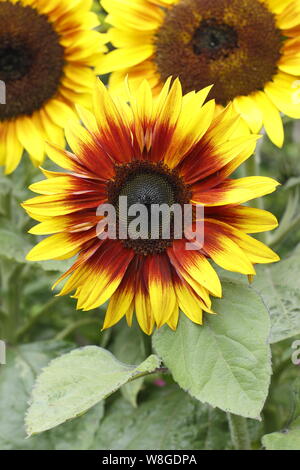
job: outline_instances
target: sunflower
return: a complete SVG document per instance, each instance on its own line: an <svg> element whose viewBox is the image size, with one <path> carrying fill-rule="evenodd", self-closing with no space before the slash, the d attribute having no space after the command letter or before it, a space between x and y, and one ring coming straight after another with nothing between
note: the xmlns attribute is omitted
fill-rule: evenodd
<svg viewBox="0 0 300 470"><path fill-rule="evenodd" d="M240 138L239 119L231 105L216 116L214 99L204 104L211 87L182 96L181 82L177 79L172 83L168 80L157 98L153 98L150 85L145 81L125 99L114 98L99 80L94 96L94 114L79 105L78 110L85 127L77 122L69 122L65 130L67 141L74 154L49 143L47 152L52 160L67 172L43 172L47 178L32 185L30 189L40 195L26 201L23 206L29 215L40 223L29 231L37 235L50 235L34 247L28 255L30 261L67 258L78 254L75 264L57 281L67 280L59 295L75 292L78 309L88 310L96 308L110 299L104 322L104 329L114 325L125 315L130 326L134 312L143 331L150 335L155 325L159 327L165 324L176 330L180 308L194 323L203 324L203 311L212 313L210 296L222 297L221 283L209 260L211 259L223 268L251 276L255 274L253 265L257 263L270 263L278 260L278 256L261 242L247 235L272 229L277 226L276 218L269 212L241 205L247 201L274 191L278 182L266 177L229 178L230 174L253 153L258 137L249 133ZM107 203L118 212L120 196L127 197L131 205L143 202L148 208L158 204L198 207L204 207L205 242L191 250L186 249L187 238L183 233L175 237L173 229L168 238L116 237L99 237L102 219L97 208Z"/></svg>
<svg viewBox="0 0 300 470"><path fill-rule="evenodd" d="M128 74L132 82L136 87L145 76L156 93L160 90L166 78L171 76L180 78L184 92L197 91L211 84L215 85L212 94L220 108L233 101L235 109L239 112L254 133L258 133L264 124L267 133L275 145L282 147L284 139L284 134L280 111L293 118L300 118L300 104L299 100L300 76L300 0L116 0L102 0L102 4L109 14L105 20L113 26L109 31L109 40L116 49L104 56L101 65L103 73L111 72L110 87L113 92L120 93L124 77Z"/></svg>
<svg viewBox="0 0 300 470"><path fill-rule="evenodd" d="M12 172L20 162L24 149L28 152L34 164L38 165L43 161L45 150L44 142L47 139L64 145L64 136L62 128L66 120L74 115L74 103L80 103L87 106L90 98L96 75L91 67L98 66L102 51L106 51L104 36L92 29L100 24L96 15L90 11L92 0L0 0L0 77L2 88L6 89L6 104L0 104L0 164L5 165L7 174Z"/></svg>

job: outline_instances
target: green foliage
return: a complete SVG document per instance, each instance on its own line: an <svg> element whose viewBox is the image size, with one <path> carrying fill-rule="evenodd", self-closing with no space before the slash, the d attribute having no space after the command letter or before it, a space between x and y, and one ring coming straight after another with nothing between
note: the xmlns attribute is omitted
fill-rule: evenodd
<svg viewBox="0 0 300 470"><path fill-rule="evenodd" d="M286 258L277 263L266 265L256 266L257 273L251 285L252 289L260 295L270 315L271 321L271 333L269 339L270 344L279 342L292 337L300 333L300 250L296 249ZM238 274L226 272L217 267L217 269L220 275L223 279L241 283L246 286L248 284L247 277Z"/></svg>
<svg viewBox="0 0 300 470"><path fill-rule="evenodd" d="M221 412L201 404L187 395L174 385L159 389L150 388L147 395L136 410L121 397L114 400L107 407L105 416L97 432L95 449L118 449L122 450L141 449L170 450L201 449L205 450L220 449L228 449L231 445L226 416Z"/></svg>
<svg viewBox="0 0 300 470"><path fill-rule="evenodd" d="M300 416L296 421L292 423L291 427L280 432L276 432L271 434L265 435L262 440L264 447L268 450L300 450Z"/></svg>
<svg viewBox="0 0 300 470"><path fill-rule="evenodd" d="M98 405L80 418L65 424L54 430L46 432L41 435L26 439L26 435L24 423L24 417L35 378L51 359L69 351L72 345L67 342L38 342L9 349L7 356L7 366L1 366L0 381L0 412L1 416L0 425L0 450L32 450L76 450L87 449L92 445L94 436L103 415L103 404Z"/></svg>
<svg viewBox="0 0 300 470"><path fill-rule="evenodd" d="M5 427L0 428L0 449L102 449L111 448L130 449L134 448L173 449L227 449L232 447L225 413L217 409L229 410L244 416L258 418L267 395L270 378L270 358L267 340L272 343L274 373L266 404L262 411L263 423L247 420L253 448L260 448L262 443L266 448L296 445L286 440L290 434L294 438L298 432L295 424L300 413L295 390L296 367L291 363L291 337L300 333L299 312L299 249L292 251L278 264L257 267L257 275L252 286L248 286L246 277L220 271L224 287L224 299L215 301L214 308L218 315L214 316L206 315L204 327L194 325L182 315L176 334L165 327L156 333L153 338L155 350L169 369L163 376L143 377L131 381L133 368L118 363L141 364L151 352L151 344L138 328L129 329L124 322L110 330L100 333L103 312L80 313L75 311L73 299L54 297L50 288L55 279L70 266L71 261L57 261L29 263L25 260L26 253L36 241L25 232L30 226L19 203L27 196L14 175L9 178L2 178L0 222L0 254L1 276L0 336L16 345L8 351L8 364L0 368L0 408ZM41 409L35 408L35 399L27 420L34 416L31 432L38 432L53 426L57 427L25 439L24 419L34 383L42 368L48 365L37 384L52 367L49 363L55 356L63 362L73 358L68 367L62 366L61 372L77 370L77 352L65 355L71 347L66 343L39 341L56 337L72 339L75 343L72 348L89 344L97 344L110 350L117 359L105 362L112 375L117 374L117 384L111 384L104 379L106 389L99 392L98 380L102 380L99 373L89 372L82 383L86 403L80 401L69 407L57 407L52 415L47 413L48 394L44 394ZM96 381L98 395L86 393L89 381ZM104 411L102 397L120 388L121 394L117 392L109 399ZM154 386L157 377L167 384L161 388ZM265 306L270 313L272 329L269 336L269 321ZM276 432L280 429L289 429L288 433ZM32 341L29 345L21 345L25 341ZM54 379L54 389L60 380ZM52 387L50 397L56 396ZM174 384L174 380L181 386L181 390Z"/></svg>
<svg viewBox="0 0 300 470"><path fill-rule="evenodd" d="M300 334L300 252L298 251L287 258L276 264L258 268L258 275L253 287L260 293L266 304L270 312L272 325L270 342L275 343L291 337Z"/></svg>
<svg viewBox="0 0 300 470"><path fill-rule="evenodd" d="M127 363L134 364L140 363L146 358L145 343L143 340L143 336L138 326L136 324L131 328L125 328L122 326L119 332L115 337L112 347L112 351L118 359ZM128 383L121 387L121 391L125 399L126 399L131 403L133 407L137 407L137 401L138 395L143 386L144 378L140 378Z"/></svg>
<svg viewBox="0 0 300 470"><path fill-rule="evenodd" d="M251 289L240 284L225 282L223 299L214 302L213 309L219 313L215 316L206 316L204 326L200 327L194 324L182 314L176 333L165 327L156 333L153 338L154 348L169 368L176 382L187 392L201 401L230 412L246 417L258 419L267 396L271 373L270 352L267 342L270 331L270 323L268 313L260 297Z"/></svg>
<svg viewBox="0 0 300 470"><path fill-rule="evenodd" d="M32 402L26 417L26 427L28 435L38 433L52 428L66 421L82 414L118 389L127 382L142 375L155 371L160 365L160 359L153 355L149 357L138 366L131 366L121 363L107 350L93 346L87 347L75 350L52 361L48 367L43 370L34 387L32 397Z"/></svg>
<svg viewBox="0 0 300 470"><path fill-rule="evenodd" d="M196 326L182 314L176 333L165 327L153 334L153 344L135 325L131 330L124 322L104 332L100 332L105 308L90 312L76 312L74 299L56 297L51 290L52 283L69 268L73 260L50 261L34 263L26 262L25 256L38 239L27 232L33 224L19 204L32 195L27 189L32 182L42 179L40 171L33 167L26 155L16 172L8 177L0 173L0 338L8 341L7 364L0 367L0 449L69 450L105 449L206 450L231 449L239 444L231 436L225 410L246 418L240 422L253 449L282 450L300 450L300 392L299 369L291 360L293 338L300 339L300 221L299 215L300 167L299 123L285 118L286 139L284 149L278 149L265 137L261 150L260 174L277 178L283 185L277 192L264 198L265 208L276 214L281 222L280 229L265 239L281 254L282 260L276 264L257 267L257 275L250 287L246 277L220 270L225 297L214 301L215 316L206 314L204 326ZM101 31L106 33L105 13L96 0L93 8L101 20ZM44 167L55 170L54 164L47 160ZM101 79L107 84L108 75ZM26 439L25 414L28 435Z"/></svg>

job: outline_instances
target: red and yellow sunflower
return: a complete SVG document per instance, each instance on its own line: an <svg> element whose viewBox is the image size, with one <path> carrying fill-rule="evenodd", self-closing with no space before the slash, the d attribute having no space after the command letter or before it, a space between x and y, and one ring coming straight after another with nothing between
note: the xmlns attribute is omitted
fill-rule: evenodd
<svg viewBox="0 0 300 470"><path fill-rule="evenodd" d="M30 216L39 222L30 232L37 235L46 234L51 236L42 240L28 255L29 260L59 259L77 256L75 263L57 282L67 279L60 294L74 293L79 309L88 310L102 305L110 299L103 328L111 327L125 316L130 326L134 313L143 331L150 335L155 326L160 327L165 324L176 330L180 308L194 323L203 324L203 311L212 313L210 296L222 297L221 281L210 263L211 259L223 268L247 275L255 275L255 263L270 263L278 260L278 256L264 244L248 235L269 230L277 226L276 218L269 212L241 205L246 202L274 191L278 183L267 177L249 177L231 180L230 175L253 153L258 137L250 134L240 137L239 118L230 105L216 117L214 101L205 102L211 87L183 95L179 80L168 80L157 98L153 99L150 85L145 81L125 99L113 98L101 82L97 85L94 98L94 114L80 106L78 110L85 127L77 122L70 122L66 128L66 138L73 152L51 145L47 146L50 158L66 171L60 172L44 171L46 179L31 186L31 190L41 195L27 201L23 205ZM118 211L119 196L126 196L134 204L146 200L148 207L156 203L204 206L204 222L205 238L203 248L192 251L186 250L186 238L152 239L99 239L97 230L101 217L97 215L97 208L107 202Z"/></svg>
<svg viewBox="0 0 300 470"><path fill-rule="evenodd" d="M280 148L284 140L284 133L280 112L294 118L300 118L300 0L100 0L108 14L106 21L112 25L109 31L109 40L116 49L104 56L101 62L102 73L113 72L110 78L110 89L117 94L122 92L124 76L128 75L133 86L137 86L146 77L157 94L168 76L179 77L185 93L215 84L211 96L221 108L232 101L237 112L239 112L255 134L264 126L269 137Z"/></svg>

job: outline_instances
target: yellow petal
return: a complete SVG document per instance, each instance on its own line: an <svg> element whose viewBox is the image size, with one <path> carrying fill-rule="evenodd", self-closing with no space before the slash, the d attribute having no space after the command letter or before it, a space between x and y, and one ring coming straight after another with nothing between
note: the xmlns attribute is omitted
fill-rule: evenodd
<svg viewBox="0 0 300 470"><path fill-rule="evenodd" d="M105 74L126 68L131 67L140 63L146 60L153 55L154 51L154 46L150 44L128 48L122 49L117 49L109 53L102 57L99 63L98 67L102 74Z"/></svg>
<svg viewBox="0 0 300 470"><path fill-rule="evenodd" d="M260 109L262 113L263 119L263 123L265 127L266 132L270 138L273 143L280 148L283 146L284 140L284 132L282 120L280 114L278 110L272 102L264 92L257 92L253 97Z"/></svg>
<svg viewBox="0 0 300 470"><path fill-rule="evenodd" d="M234 99L234 105L238 113L240 113L242 117L247 123L253 133L259 132L263 124L263 116L261 111L254 100L249 96L242 96Z"/></svg>
<svg viewBox="0 0 300 470"><path fill-rule="evenodd" d="M28 253L27 258L30 261L39 261L43 260L56 259L61 257L68 253L73 252L77 247L79 251L79 249L82 244L87 237L77 238L77 240L70 236L70 234L63 233L59 233L46 238L39 243ZM92 238L92 235L89 236Z"/></svg>
<svg viewBox="0 0 300 470"><path fill-rule="evenodd" d="M42 163L44 156L45 146L43 138L39 133L37 129L32 120L29 117L25 116L16 120L16 125L17 135L19 140L28 153L34 158L38 164Z"/></svg>
<svg viewBox="0 0 300 470"><path fill-rule="evenodd" d="M16 129L16 125L14 121L7 124L6 137L5 167L5 174L10 174L15 170L19 163L22 157L23 151L23 147L20 142L17 135Z"/></svg>

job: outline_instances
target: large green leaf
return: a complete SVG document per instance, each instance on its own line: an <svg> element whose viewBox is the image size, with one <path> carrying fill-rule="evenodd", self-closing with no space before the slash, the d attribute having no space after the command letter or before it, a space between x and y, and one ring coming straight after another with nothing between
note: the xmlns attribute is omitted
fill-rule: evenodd
<svg viewBox="0 0 300 470"><path fill-rule="evenodd" d="M246 417L258 419L266 398L270 382L271 371L270 348L267 343L270 332L270 321L268 313L261 299L253 289L236 283L223 282L223 298L215 301L213 307L218 315L206 315L204 325L200 326L191 322L185 315L181 315L179 326L174 333L167 326L158 331L153 338L154 348L172 373L175 380L183 389L202 402L206 402L215 407Z"/></svg>
<svg viewBox="0 0 300 470"><path fill-rule="evenodd" d="M141 363L147 356L145 352L144 343L141 330L135 325L130 328L124 327L122 325L119 331L115 332L114 339L111 349L115 356L122 361L131 364ZM143 385L144 378L139 378L122 386L121 391L124 397L135 407L137 406L137 397Z"/></svg>
<svg viewBox="0 0 300 470"><path fill-rule="evenodd" d="M153 449L157 450L216 449L228 449L231 445L227 421L225 414L206 405L201 404L187 395L176 386L172 385L167 387L148 390L149 396L140 403L136 410L123 398L116 398L106 409L106 414L96 434L94 448L98 450L108 449L129 450L146 450Z"/></svg>
<svg viewBox="0 0 300 470"><path fill-rule="evenodd" d="M300 450L300 417L291 425L290 429L287 429L281 432L277 432L270 434L264 436L262 440L263 446L268 450Z"/></svg>
<svg viewBox="0 0 300 470"><path fill-rule="evenodd" d="M252 286L261 296L269 311L271 319L271 328L270 343L275 343L294 336L300 334L300 250L296 249L292 255L288 258L276 263L268 265L260 265L256 267L257 274L254 278ZM247 285L247 277L235 273L231 273L220 269L217 269L222 279L235 281Z"/></svg>
<svg viewBox="0 0 300 470"><path fill-rule="evenodd" d="M254 282L254 287L262 296L270 312L272 325L271 332L270 342L275 343L291 337L300 333L300 252L297 252L287 259L275 264L261 267L258 268L258 275Z"/></svg>
<svg viewBox="0 0 300 470"><path fill-rule="evenodd" d="M0 450L58 450L62 449L69 450L86 450L92 445L94 436L103 415L103 403L98 405L81 417L62 425L55 429L27 439L24 424L24 418L33 384L37 375L53 358L70 350L70 345L62 342L39 342L8 349L7 356L7 364L0 367Z"/></svg>
<svg viewBox="0 0 300 470"><path fill-rule="evenodd" d="M41 432L52 428L85 412L118 389L127 382L144 374L153 372L160 364L158 357L153 355L149 357L139 366L132 366L121 363L109 352L104 349L94 346L88 346L73 351L54 360L49 365L38 378L32 394L32 402L26 417L26 428L29 435Z"/></svg>

